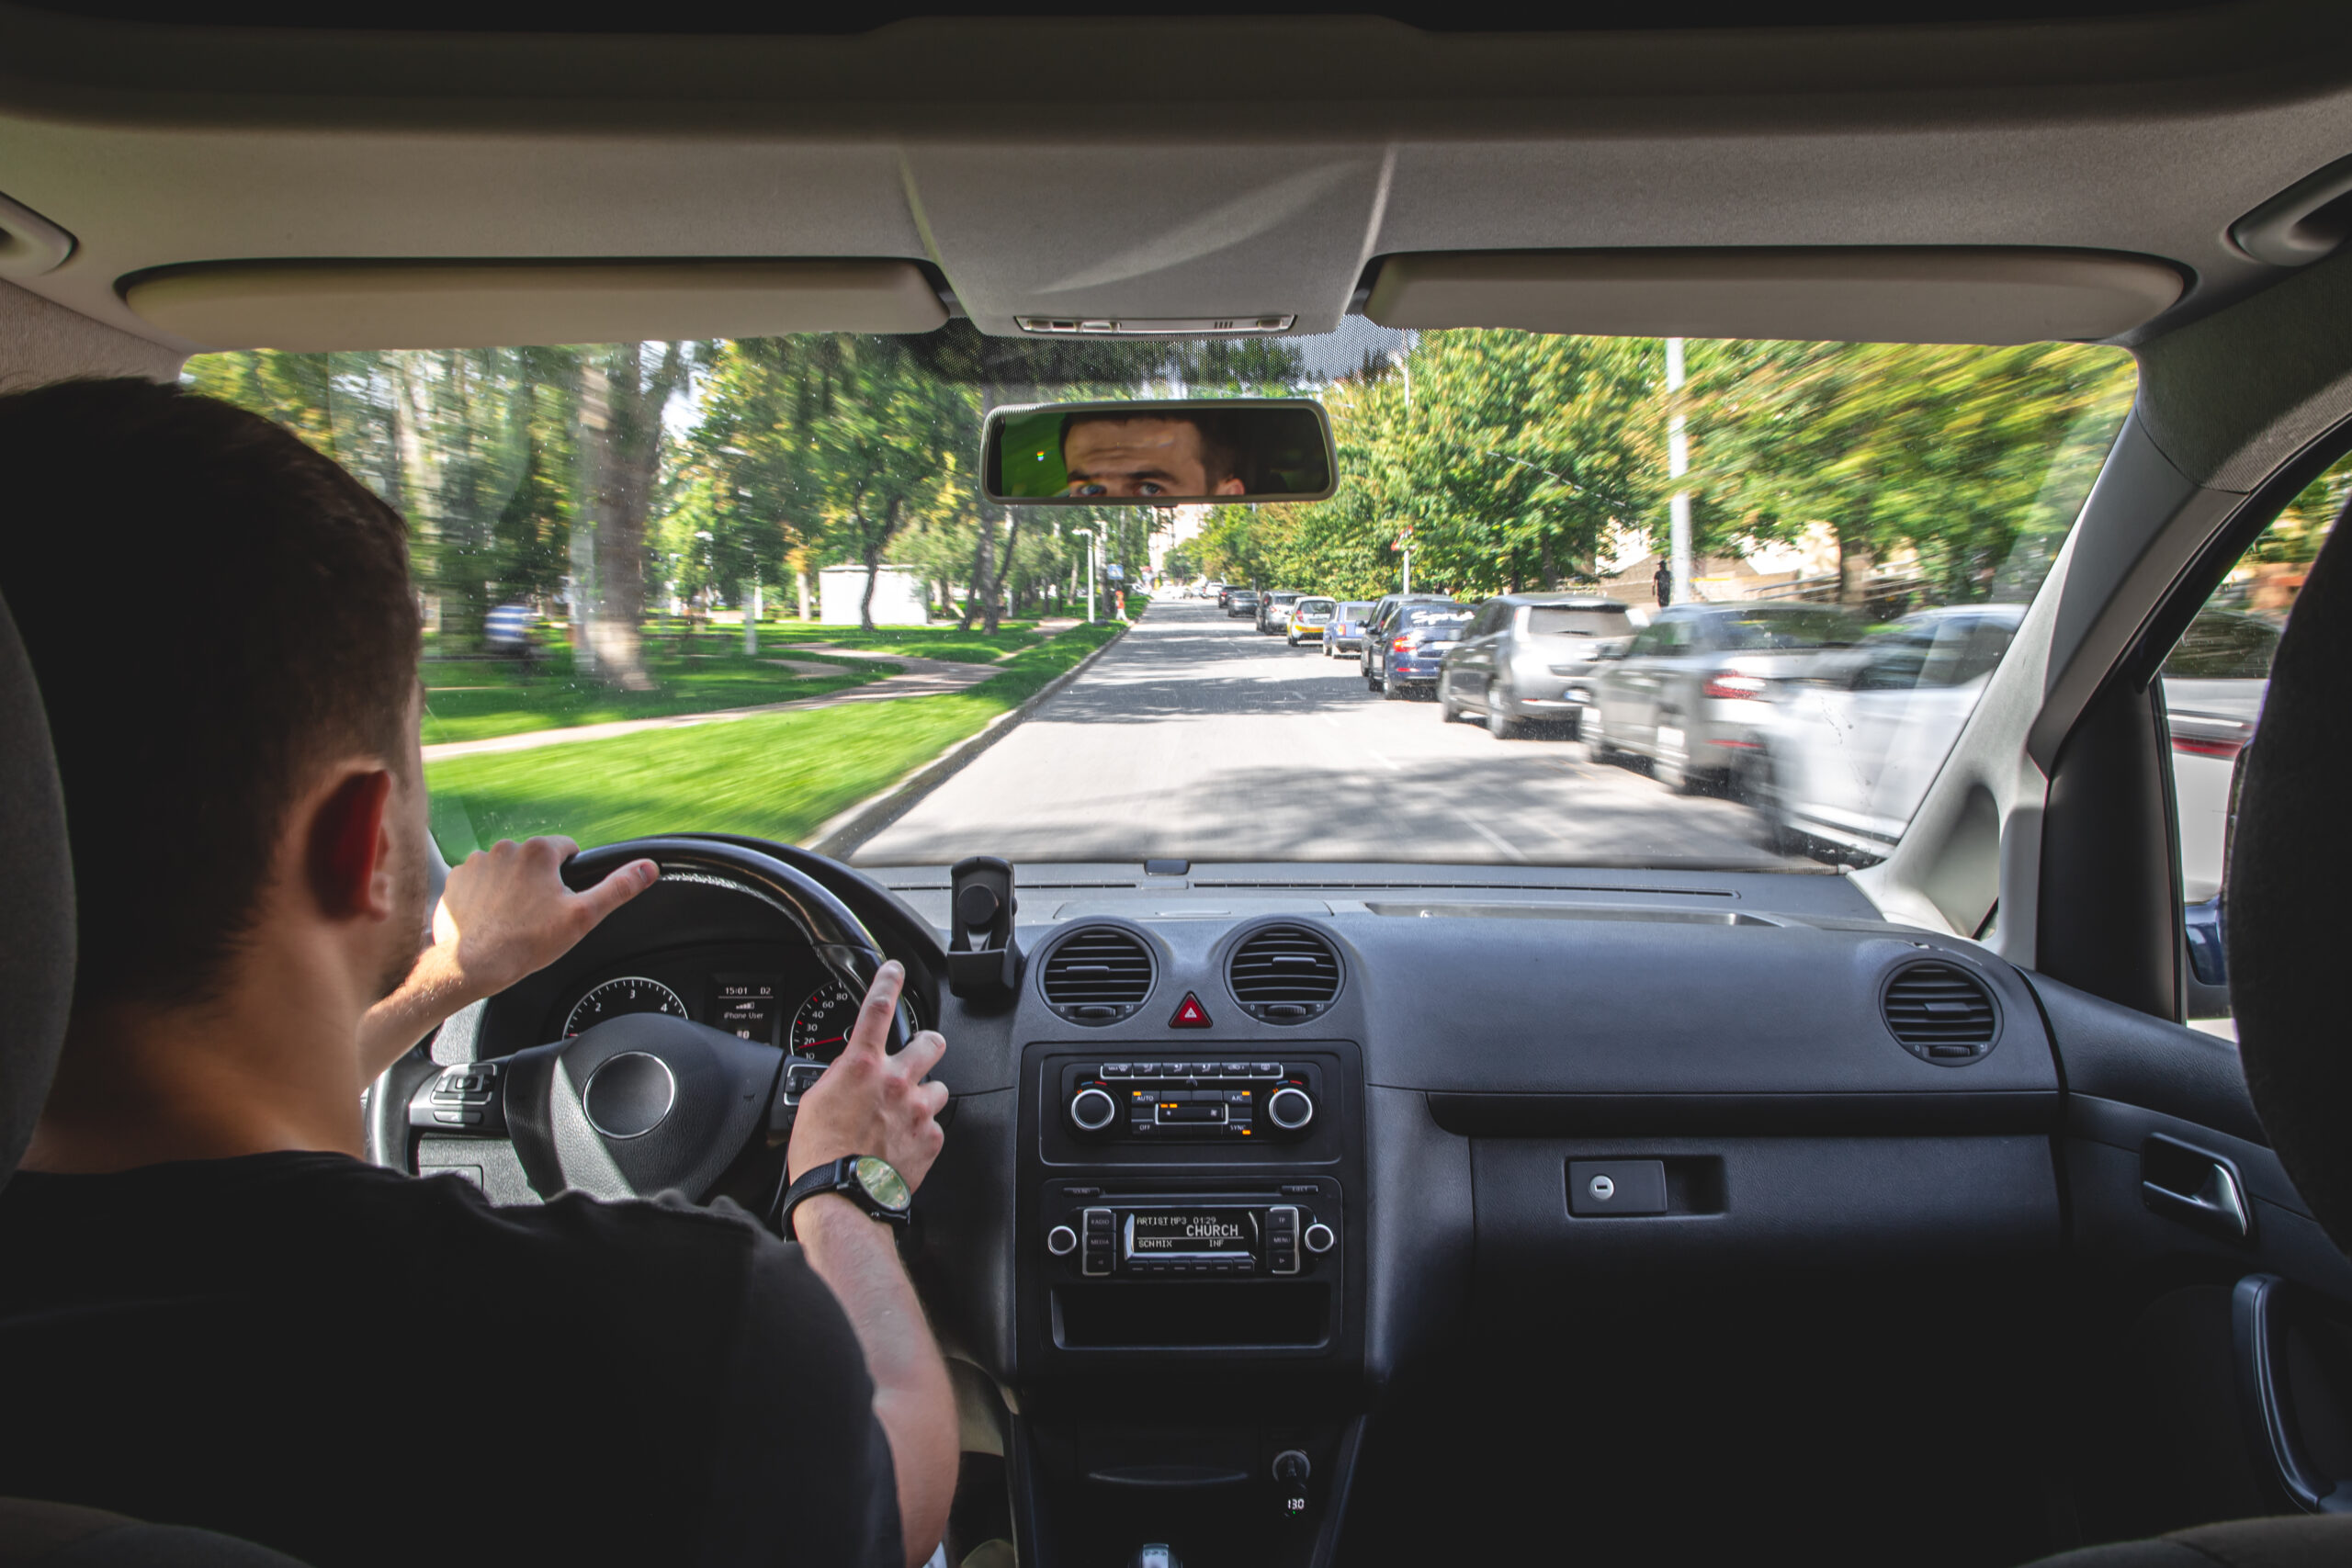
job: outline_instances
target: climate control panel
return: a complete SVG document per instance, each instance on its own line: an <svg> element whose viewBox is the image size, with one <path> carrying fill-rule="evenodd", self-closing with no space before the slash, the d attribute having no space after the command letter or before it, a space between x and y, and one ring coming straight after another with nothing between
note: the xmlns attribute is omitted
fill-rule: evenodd
<svg viewBox="0 0 2352 1568"><path fill-rule="evenodd" d="M1082 1065L1065 1071L1063 1111L1070 1129L1090 1141L1207 1141L1234 1143L1279 1142L1305 1134L1321 1111L1320 1067L1313 1063L1257 1060L1182 1061L1148 1059Z"/></svg>

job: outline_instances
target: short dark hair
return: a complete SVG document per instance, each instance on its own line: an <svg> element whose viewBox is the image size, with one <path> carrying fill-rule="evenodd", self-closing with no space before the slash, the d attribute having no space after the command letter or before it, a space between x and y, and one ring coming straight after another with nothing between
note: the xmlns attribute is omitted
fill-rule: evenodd
<svg viewBox="0 0 2352 1568"><path fill-rule="evenodd" d="M1133 412L1115 410L1091 411L1064 415L1060 440L1065 450L1070 431L1081 423L1120 423L1145 421L1172 421L1193 424L1198 434L1204 464L1205 483L1212 488L1227 478L1240 477L1250 492L1260 490L1253 477L1243 472L1242 447L1238 422L1231 415L1213 411L1155 409L1140 404Z"/></svg>
<svg viewBox="0 0 2352 1568"><path fill-rule="evenodd" d="M318 768L341 752L380 752L399 766L422 640L401 517L347 472L280 425L228 403L144 380L71 381L0 397L0 469L7 485L6 529L0 536L0 591L18 627L42 692L63 784L78 909L77 1004L119 998L174 1004L213 997L251 924L289 810ZM151 614L135 626L125 614L133 594Z"/></svg>

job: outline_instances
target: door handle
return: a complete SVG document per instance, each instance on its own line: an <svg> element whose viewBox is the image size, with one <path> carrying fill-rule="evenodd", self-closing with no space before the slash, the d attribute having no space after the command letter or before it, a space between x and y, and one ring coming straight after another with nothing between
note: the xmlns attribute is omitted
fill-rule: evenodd
<svg viewBox="0 0 2352 1568"><path fill-rule="evenodd" d="M2222 1156L2162 1134L2151 1134L2142 1147L2143 1199L2148 1209L2234 1241L2245 1241L2252 1235L2252 1212L2234 1165Z"/></svg>
<svg viewBox="0 0 2352 1568"><path fill-rule="evenodd" d="M2352 1514L2352 1483L2329 1477L2312 1464L2291 1417L2290 1402L2280 1390L2287 1372L2285 1281L2275 1275L2255 1274L2243 1278L2233 1291L2232 1307L2233 1341L2241 1413L2247 1442L2258 1462L2267 1459L2270 1482L2294 1506L2307 1513Z"/></svg>

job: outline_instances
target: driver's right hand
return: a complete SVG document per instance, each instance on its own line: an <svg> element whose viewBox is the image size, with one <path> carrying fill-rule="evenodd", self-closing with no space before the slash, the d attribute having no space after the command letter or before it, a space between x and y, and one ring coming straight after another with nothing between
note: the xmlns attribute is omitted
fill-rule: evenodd
<svg viewBox="0 0 2352 1568"><path fill-rule="evenodd" d="M942 1146L944 1134L934 1118L950 1098L946 1085L923 1081L947 1046L937 1032L920 1032L896 1056L887 1054L886 1043L904 980L903 965L889 960L881 964L842 1054L800 1098L787 1152L788 1180L846 1156L875 1156L892 1165L911 1190L918 1188Z"/></svg>

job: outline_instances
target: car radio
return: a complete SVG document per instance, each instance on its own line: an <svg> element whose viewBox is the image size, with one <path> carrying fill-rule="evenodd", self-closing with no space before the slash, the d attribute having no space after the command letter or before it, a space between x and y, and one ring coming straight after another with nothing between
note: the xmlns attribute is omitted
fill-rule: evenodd
<svg viewBox="0 0 2352 1568"><path fill-rule="evenodd" d="M1315 1204L1298 1201L1253 1201L1209 1198L1114 1201L1072 1210L1046 1231L1046 1252L1073 1265L1080 1276L1091 1278L1170 1275L1191 1278L1224 1276L1295 1276L1313 1269L1316 1260L1338 1247L1337 1209L1332 1205L1332 1222L1319 1217Z"/></svg>
<svg viewBox="0 0 2352 1568"><path fill-rule="evenodd" d="M1315 1064L1270 1061L1179 1061L1142 1060L1075 1065L1064 1068L1063 1102L1068 1122L1078 1134L1093 1141L1131 1140L1283 1141L1304 1134L1316 1119L1321 1096L1320 1067Z"/></svg>

